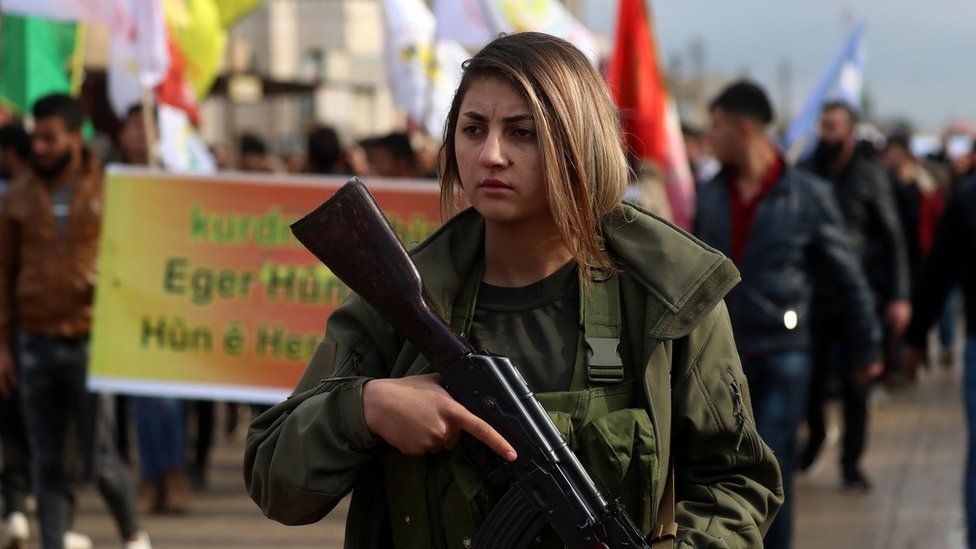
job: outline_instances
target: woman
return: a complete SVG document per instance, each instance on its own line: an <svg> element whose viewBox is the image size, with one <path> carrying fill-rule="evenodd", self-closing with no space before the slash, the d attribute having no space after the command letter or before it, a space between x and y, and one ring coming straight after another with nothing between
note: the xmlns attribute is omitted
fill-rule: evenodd
<svg viewBox="0 0 976 549"><path fill-rule="evenodd" d="M675 462L679 539L694 547L757 547L783 496L775 460L754 430L750 403L722 298L739 277L729 260L675 228L621 201L628 175L615 109L600 76L576 48L562 40L535 32L499 37L468 62L449 114L441 157L442 202L449 214L462 199L471 204L412 253L437 310L473 345L512 358L607 499L620 498L634 522L646 533L655 525L671 458ZM504 488L486 479L497 465L516 456L505 440L448 396L424 358L355 294L330 317L324 341L291 399L256 419L247 438L245 477L251 496L268 516L289 525L319 521L351 489L353 493L346 531L346 547L467 547ZM550 533L545 545L559 545Z"/></svg>

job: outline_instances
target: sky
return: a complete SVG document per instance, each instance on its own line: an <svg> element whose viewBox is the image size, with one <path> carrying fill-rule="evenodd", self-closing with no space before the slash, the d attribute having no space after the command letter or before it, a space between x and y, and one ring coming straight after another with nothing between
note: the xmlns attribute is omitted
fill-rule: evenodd
<svg viewBox="0 0 976 549"><path fill-rule="evenodd" d="M843 43L852 17L867 21L866 44L867 55L865 84L875 115L881 119L908 119L920 131L938 132L950 118L976 120L976 0L858 0L653 0L647 5L652 6L658 39L665 61L681 56L686 71L690 70L691 43L704 40L705 70L734 76L744 71L765 86L778 102L780 95L780 68L789 62L792 73L792 105L795 113L800 107ZM617 0L583 0L583 21L596 32L611 35L615 26Z"/></svg>

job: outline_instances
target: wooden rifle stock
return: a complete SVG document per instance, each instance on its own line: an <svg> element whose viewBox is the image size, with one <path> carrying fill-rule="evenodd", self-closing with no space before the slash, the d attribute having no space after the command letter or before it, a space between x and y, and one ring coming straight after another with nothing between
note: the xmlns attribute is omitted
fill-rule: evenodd
<svg viewBox="0 0 976 549"><path fill-rule="evenodd" d="M329 199L312 212L290 226L296 238L350 288L360 296L421 350L437 371L442 371L473 351L470 346L456 335L433 310L425 292L419 272L394 231L363 183L353 177Z"/></svg>

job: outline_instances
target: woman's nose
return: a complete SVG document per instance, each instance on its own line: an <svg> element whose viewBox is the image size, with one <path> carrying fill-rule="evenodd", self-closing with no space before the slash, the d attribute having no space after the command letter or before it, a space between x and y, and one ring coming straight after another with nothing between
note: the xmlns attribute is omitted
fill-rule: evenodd
<svg viewBox="0 0 976 549"><path fill-rule="evenodd" d="M503 145L499 136L491 133L490 132L483 144L483 148L479 157L479 160L483 167L490 168L494 168L503 167L507 164L507 160L503 150Z"/></svg>

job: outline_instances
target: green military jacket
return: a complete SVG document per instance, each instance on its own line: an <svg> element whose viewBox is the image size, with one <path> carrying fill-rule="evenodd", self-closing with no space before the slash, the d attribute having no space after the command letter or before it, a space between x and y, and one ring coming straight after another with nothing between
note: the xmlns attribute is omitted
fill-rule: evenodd
<svg viewBox="0 0 976 549"><path fill-rule="evenodd" d="M679 547L762 547L762 538L783 500L782 480L775 458L755 431L750 398L733 339L731 324L722 298L739 280L731 260L651 214L624 203L607 218L604 242L621 269L622 345L643 355L634 370L641 373L644 402L659 446L653 501L661 501L669 456L675 459ZM308 524L322 519L348 492L353 491L346 528L346 548L393 547L380 456L385 443L367 430L363 414L362 385L370 379L426 373L431 368L422 354L354 293L329 318L325 337L292 396L253 421L246 440L244 475L249 494L267 516L285 524ZM483 250L484 220L471 208L453 218L411 253L435 308L443 318L451 319L452 308L469 271L477 266Z"/></svg>

